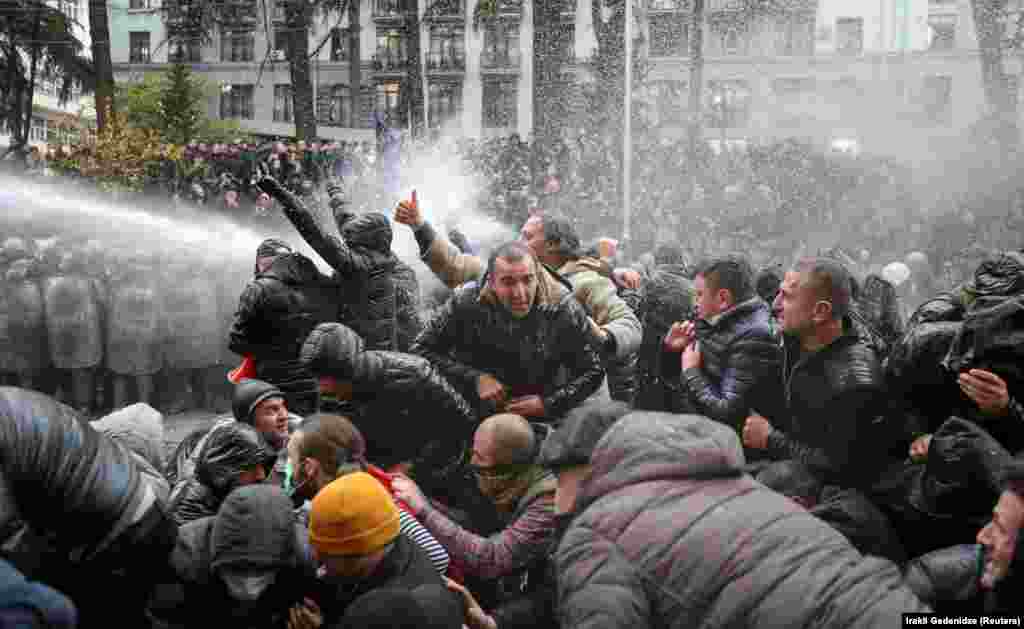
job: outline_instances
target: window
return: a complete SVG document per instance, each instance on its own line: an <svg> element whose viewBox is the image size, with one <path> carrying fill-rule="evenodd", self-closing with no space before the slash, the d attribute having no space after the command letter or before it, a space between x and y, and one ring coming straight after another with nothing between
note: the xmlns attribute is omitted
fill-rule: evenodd
<svg viewBox="0 0 1024 629"><path fill-rule="evenodd" d="M956 39L956 25L955 18L951 20L934 20L929 23L931 30L931 37L929 50L938 51L946 51L955 49Z"/></svg>
<svg viewBox="0 0 1024 629"><path fill-rule="evenodd" d="M812 77L800 77L790 78L778 78L773 81L773 91L779 101L795 101L815 91L816 87L816 80Z"/></svg>
<svg viewBox="0 0 1024 629"><path fill-rule="evenodd" d="M254 33L251 31L234 31L223 34L221 41L221 60L227 62L252 62L254 58Z"/></svg>
<svg viewBox="0 0 1024 629"><path fill-rule="evenodd" d="M678 15L662 16L655 20L650 20L650 55L658 57L686 56L688 52L688 26L686 16Z"/></svg>
<svg viewBox="0 0 1024 629"><path fill-rule="evenodd" d="M330 87L328 106L324 122L329 125L334 126L348 126L351 118L352 108L351 92L348 86L343 84L338 84Z"/></svg>
<svg viewBox="0 0 1024 629"><path fill-rule="evenodd" d="M437 25L430 28L430 51L427 65L429 69L440 69L444 70L465 69L465 46L464 27L451 25Z"/></svg>
<svg viewBox="0 0 1024 629"><path fill-rule="evenodd" d="M653 102L653 111L655 115L654 124L680 125L686 122L686 112L689 106L688 100L689 92L686 81L667 80L651 81L650 88L650 97Z"/></svg>
<svg viewBox="0 0 1024 629"><path fill-rule="evenodd" d="M150 33L148 32L133 32L129 33L130 41L130 54L129 63L149 63L150 59Z"/></svg>
<svg viewBox="0 0 1024 629"><path fill-rule="evenodd" d="M788 56L809 56L813 54L814 46L814 24L813 19L800 15L788 15L778 18L775 24L776 44L777 54Z"/></svg>
<svg viewBox="0 0 1024 629"><path fill-rule="evenodd" d="M429 85L429 123L432 128L436 128L448 123L457 118L462 110L462 83L448 83L440 82Z"/></svg>
<svg viewBox="0 0 1024 629"><path fill-rule="evenodd" d="M952 111L952 76L926 76L923 81L921 98L924 114L928 122L937 125L950 123Z"/></svg>
<svg viewBox="0 0 1024 629"><path fill-rule="evenodd" d="M482 67L487 68L506 68L519 67L519 28L518 24L502 22L488 24L484 34L484 45L482 53Z"/></svg>
<svg viewBox="0 0 1024 629"><path fill-rule="evenodd" d="M838 18L836 21L836 49L837 53L847 55L860 55L863 51L863 18Z"/></svg>
<svg viewBox="0 0 1024 629"><path fill-rule="evenodd" d="M349 48L351 40L348 30L337 27L332 30L331 49L331 62L344 62L349 60L350 56L350 52Z"/></svg>
<svg viewBox="0 0 1024 629"><path fill-rule="evenodd" d="M403 124L403 118L401 110L401 84L396 81L380 82L376 87L376 111L384 115L386 122L393 126L398 126Z"/></svg>
<svg viewBox="0 0 1024 629"><path fill-rule="evenodd" d="M396 29L389 29L382 31L378 31L377 42L377 51L374 65L377 70L390 71L396 71L405 70L407 63L407 40L403 31Z"/></svg>
<svg viewBox="0 0 1024 629"><path fill-rule="evenodd" d="M172 63L196 63L201 62L201 41L197 39L190 39L188 40L174 40L169 43L169 51L168 55L169 59Z"/></svg>
<svg viewBox="0 0 1024 629"><path fill-rule="evenodd" d="M36 142L47 142L47 136L48 122L46 118L36 116L32 116L29 134L29 140Z"/></svg>
<svg viewBox="0 0 1024 629"><path fill-rule="evenodd" d="M575 25L572 23L564 22L556 25L554 29L553 58L562 63L573 63L575 58Z"/></svg>
<svg viewBox="0 0 1024 629"><path fill-rule="evenodd" d="M285 59L289 57L291 43L290 36L291 33L287 31L282 27L275 28L274 39L274 49L281 52L278 54L283 54Z"/></svg>
<svg viewBox="0 0 1024 629"><path fill-rule="evenodd" d="M743 127L748 123L750 115L751 95L748 82L741 80L727 80L723 81L709 81L708 88L709 99L708 108L708 113L712 120L712 126L719 128L730 128Z"/></svg>
<svg viewBox="0 0 1024 629"><path fill-rule="evenodd" d="M404 4L403 0L375 0L374 10L374 14L378 16L395 16L400 15L404 8L403 5Z"/></svg>
<svg viewBox="0 0 1024 629"><path fill-rule="evenodd" d="M517 126L517 104L518 98L516 81L486 81L483 87L483 127L488 128L512 128Z"/></svg>
<svg viewBox="0 0 1024 629"><path fill-rule="evenodd" d="M148 9L148 0L129 0L129 9L136 10L144 9Z"/></svg>
<svg viewBox="0 0 1024 629"><path fill-rule="evenodd" d="M239 119L252 120L254 116L254 86L250 84L234 84L223 87L221 97L220 118L225 119Z"/></svg>
<svg viewBox="0 0 1024 629"><path fill-rule="evenodd" d="M293 93L292 86L287 84L275 85L274 94L274 99L273 120L276 122L293 122Z"/></svg>

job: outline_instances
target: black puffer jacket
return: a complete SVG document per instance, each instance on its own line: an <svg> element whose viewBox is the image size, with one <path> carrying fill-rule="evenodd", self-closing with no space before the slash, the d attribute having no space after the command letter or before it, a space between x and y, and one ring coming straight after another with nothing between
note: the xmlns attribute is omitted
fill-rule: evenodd
<svg viewBox="0 0 1024 629"><path fill-rule="evenodd" d="M160 626L181 628L218 627L224 629L284 629L288 623L288 611L316 588L315 570L303 528L295 522L291 503L280 488L269 485L250 485L232 492L215 515L190 522L181 527L176 545L170 559L170 571L160 579L149 604L150 613ZM232 568L275 572L274 582L254 601L240 601L232 596L219 571Z"/></svg>
<svg viewBox="0 0 1024 629"><path fill-rule="evenodd" d="M329 376L342 383L352 383L353 421L365 438L367 459L382 466L414 459L430 441L439 441L455 447L471 438L478 422L473 408L426 359L411 354L364 350L363 341L353 330L341 324L321 324L311 333L302 350L301 360L316 376Z"/></svg>
<svg viewBox="0 0 1024 629"><path fill-rule="evenodd" d="M636 313L642 324L643 336L638 357L638 369L639 389L636 401L637 409L679 412L693 409L684 395L680 374L679 355L663 352L663 340L673 323L694 319L694 289L685 265L658 265L644 281L641 287Z"/></svg>
<svg viewBox="0 0 1024 629"><path fill-rule="evenodd" d="M702 417L636 411L617 422L599 442L591 458L593 468L577 496L573 520L557 551L561 626L579 629L635 629L641 627L772 627L889 628L901 613L928 610L902 584L899 569L887 560L863 557L843 536L805 510L741 473L745 458L734 430Z"/></svg>
<svg viewBox="0 0 1024 629"><path fill-rule="evenodd" d="M227 495L238 486L240 473L256 466L263 466L268 476L278 456L253 427L236 421L225 425L210 434L198 455L195 477L182 478L172 490L167 510L178 525L204 517L214 515Z"/></svg>
<svg viewBox="0 0 1024 629"><path fill-rule="evenodd" d="M401 352L407 352L424 325L420 316L421 304L421 296L419 283L414 269L401 260L396 258L395 270L396 330L397 345L394 349Z"/></svg>
<svg viewBox="0 0 1024 629"><path fill-rule="evenodd" d="M887 400L881 366L876 352L864 343L848 319L844 324L844 334L827 347L813 353L801 355L798 341L787 337L784 344L784 390L788 428L776 426L768 440L768 454L776 460L792 459L802 464L823 483L858 488L868 488L890 462L887 450L902 433L901 427L892 425L887 417Z"/></svg>
<svg viewBox="0 0 1024 629"><path fill-rule="evenodd" d="M558 418L585 400L599 388L604 374L597 353L590 343L591 333L586 314L571 292L555 302L534 305L529 315L521 319L514 319L502 305L481 298L482 286L486 286L486 276L479 285L469 285L456 291L446 304L439 309L415 342L412 351L426 358L468 398L478 403L478 378L488 373L512 390L512 396L536 394L542 397L548 419ZM563 369L569 372L565 378L559 378ZM496 409L483 409L482 416Z"/></svg>
<svg viewBox="0 0 1024 629"><path fill-rule="evenodd" d="M71 409L42 394L12 387L1 387L0 392L0 530L5 538L21 523L49 534L51 543L60 555L74 560L120 568L142 567L148 562L162 560L169 548L160 545L173 542L173 527L169 525L155 494L131 453L115 441L100 434Z"/></svg>
<svg viewBox="0 0 1024 629"><path fill-rule="evenodd" d="M298 362L299 351L305 339L316 325L336 319L337 286L318 271L312 261L299 253L277 256L267 271L258 275L248 284L241 297L230 337L230 349L240 355L253 355L256 361L257 378L279 386L284 393L290 410L301 415L315 412L319 389L318 384Z"/></svg>
<svg viewBox="0 0 1024 629"><path fill-rule="evenodd" d="M396 344L396 325L395 264L397 259L391 251L392 231L389 220L385 215L377 213L357 215L349 211L344 204L338 202L339 188L331 185L332 206L340 237L325 233L311 210L297 197L284 189L272 179L267 178L260 181L261 188L273 196L282 204L286 215L308 244L334 269L343 304L340 319L348 324L365 339L369 350L392 350Z"/></svg>
<svg viewBox="0 0 1024 629"><path fill-rule="evenodd" d="M722 314L713 324L701 319L696 322L696 335L702 355L702 367L685 370L681 376L686 393L698 412L734 428L739 433L746 418L754 410L769 418L776 418L782 414L781 377L782 354L779 333L772 322L769 307L760 297L753 297Z"/></svg>

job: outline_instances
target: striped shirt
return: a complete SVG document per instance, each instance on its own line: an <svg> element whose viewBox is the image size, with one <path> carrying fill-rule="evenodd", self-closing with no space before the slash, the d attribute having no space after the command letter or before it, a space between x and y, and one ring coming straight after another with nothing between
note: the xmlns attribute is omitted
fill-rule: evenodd
<svg viewBox="0 0 1024 629"><path fill-rule="evenodd" d="M413 516L404 510L399 509L399 525L400 533L424 551L434 566L443 577L447 572L450 559L446 550L422 524Z"/></svg>

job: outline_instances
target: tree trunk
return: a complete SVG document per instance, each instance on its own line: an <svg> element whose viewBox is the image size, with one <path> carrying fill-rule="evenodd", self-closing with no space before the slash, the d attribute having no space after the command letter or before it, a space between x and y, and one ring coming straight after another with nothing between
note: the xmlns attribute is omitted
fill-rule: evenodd
<svg viewBox="0 0 1024 629"><path fill-rule="evenodd" d="M689 25L690 38L689 43L690 71L689 108L690 112L689 132L691 159L695 160L703 135L703 114L702 110L703 96L703 71L704 67L703 44L704 0L692 0L692 9Z"/></svg>
<svg viewBox="0 0 1024 629"><path fill-rule="evenodd" d="M100 133L105 130L116 109L114 99L115 86L112 65L110 43L110 35L106 0L89 0L89 11L91 46L96 78L95 103L97 118L97 129Z"/></svg>
<svg viewBox="0 0 1024 629"><path fill-rule="evenodd" d="M1010 111L1010 103L1005 72L1002 65L1003 37L1002 17L1004 17L1007 0L972 0L971 4L980 54L983 86L990 114L998 118L1003 118Z"/></svg>
<svg viewBox="0 0 1024 629"><path fill-rule="evenodd" d="M309 27L312 19L313 5L304 0L292 0L287 7L287 27L290 31L288 55L292 88L293 112L296 136L297 140L313 141L317 135L317 127L316 112L311 74L311 61L309 57Z"/></svg>
<svg viewBox="0 0 1024 629"><path fill-rule="evenodd" d="M421 27L417 3L413 1L409 3L408 37L408 74L402 91L407 117L407 124L411 126L415 134L419 134L423 130L424 120L423 77L421 52L420 47Z"/></svg>
<svg viewBox="0 0 1024 629"><path fill-rule="evenodd" d="M548 143L556 133L559 96L557 88L561 67L561 59L556 58L556 30L559 26L561 3L554 0L544 0L533 3L533 78L532 93L533 115L533 131L535 139L543 144Z"/></svg>
<svg viewBox="0 0 1024 629"><path fill-rule="evenodd" d="M361 41L360 8L361 0L349 0L348 4L349 26L349 65L350 117L349 126L353 128L362 127L366 120L365 114L362 110L361 50L360 39Z"/></svg>

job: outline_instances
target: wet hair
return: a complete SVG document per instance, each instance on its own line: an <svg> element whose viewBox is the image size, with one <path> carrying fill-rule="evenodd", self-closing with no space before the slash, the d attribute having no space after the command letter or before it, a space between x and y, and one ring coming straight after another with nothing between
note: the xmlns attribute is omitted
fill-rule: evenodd
<svg viewBox="0 0 1024 629"><path fill-rule="evenodd" d="M654 260L656 265L677 265L686 266L687 263L683 249L677 245L671 244L663 244L656 248L653 254Z"/></svg>
<svg viewBox="0 0 1024 629"><path fill-rule="evenodd" d="M698 267L696 274L704 277L706 282L716 290L726 289L730 291L734 305L751 299L755 294L753 283L753 270L751 264L745 257L738 255L729 255L706 261Z"/></svg>
<svg viewBox="0 0 1024 629"><path fill-rule="evenodd" d="M769 304L773 302L779 291L782 281L782 275L779 268L774 266L762 269L757 275L755 279L755 289L758 295Z"/></svg>
<svg viewBox="0 0 1024 629"><path fill-rule="evenodd" d="M559 216L545 216L541 219L544 238L545 242L554 243L558 255L569 260L578 259L581 255L581 243L575 228L569 219Z"/></svg>
<svg viewBox="0 0 1024 629"><path fill-rule="evenodd" d="M511 241L498 246L490 255L488 259L487 268L486 272L489 277L493 276L496 264L496 262L499 258L510 262L518 262L524 259L533 259L533 254L527 245L518 241Z"/></svg>
<svg viewBox="0 0 1024 629"><path fill-rule="evenodd" d="M835 259L819 258L801 258L794 266L795 271L808 275L812 286L818 293L820 297L831 302L833 319L842 320L850 314L851 305L855 287L852 277L844 266Z"/></svg>
<svg viewBox="0 0 1024 629"><path fill-rule="evenodd" d="M311 458L317 460L328 477L335 477L352 464L356 464L361 470L364 463L365 444L362 434L346 416L319 413L310 416L300 425L294 438L299 438L298 452L300 459Z"/></svg>

